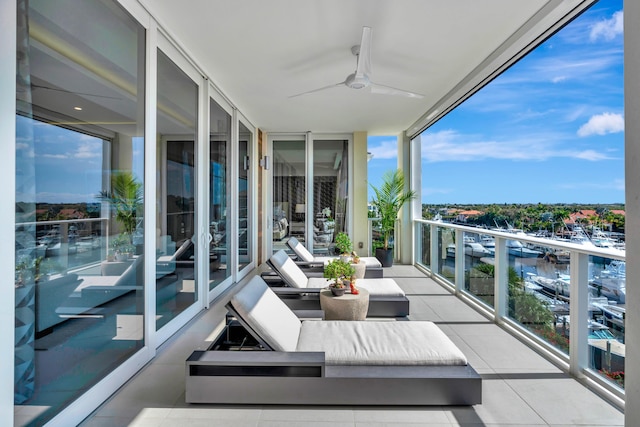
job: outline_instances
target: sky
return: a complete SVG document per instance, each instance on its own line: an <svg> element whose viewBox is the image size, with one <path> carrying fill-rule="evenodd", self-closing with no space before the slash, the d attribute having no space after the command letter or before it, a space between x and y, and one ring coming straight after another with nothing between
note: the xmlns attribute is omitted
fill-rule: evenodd
<svg viewBox="0 0 640 427"><path fill-rule="evenodd" d="M624 203L624 145L622 0L601 0L460 106L421 134L422 172L421 202L430 204L505 203ZM368 164L368 181L375 186L380 185L380 177L385 171L397 168L397 141L395 137L371 136L368 140L368 151L374 155Z"/></svg>

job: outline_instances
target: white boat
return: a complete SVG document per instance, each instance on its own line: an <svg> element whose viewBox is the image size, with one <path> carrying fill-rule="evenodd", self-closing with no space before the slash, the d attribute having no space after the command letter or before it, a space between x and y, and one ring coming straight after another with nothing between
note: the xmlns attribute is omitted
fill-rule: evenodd
<svg viewBox="0 0 640 427"><path fill-rule="evenodd" d="M624 304L626 301L626 265L625 261L613 260L608 266L592 279L590 284L596 296L604 296L619 303Z"/></svg>
<svg viewBox="0 0 640 427"><path fill-rule="evenodd" d="M482 245L474 241L469 241L468 242L466 238L464 244L464 249L465 255L477 258L493 256L493 253ZM451 256L455 256L455 244L450 244L447 248L447 253Z"/></svg>

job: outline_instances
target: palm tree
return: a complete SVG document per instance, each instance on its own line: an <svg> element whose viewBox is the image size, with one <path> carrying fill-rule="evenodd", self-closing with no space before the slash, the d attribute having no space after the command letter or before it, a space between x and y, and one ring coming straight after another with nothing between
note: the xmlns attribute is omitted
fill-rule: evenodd
<svg viewBox="0 0 640 427"><path fill-rule="evenodd" d="M389 240L391 235L394 230L399 211L405 203L415 198L416 194L414 190L406 192L404 190L405 181L403 173L400 169L393 171L387 171L383 176L383 182L380 188L376 188L371 186L375 194L372 204L376 207L380 220L380 226L383 239L384 250L389 250Z"/></svg>
<svg viewBox="0 0 640 427"><path fill-rule="evenodd" d="M137 210L142 207L143 199L143 185L135 179L134 175L129 171L114 173L111 180L111 190L101 191L96 197L101 200L109 202L116 211L116 219L122 226L124 232L128 237L131 244L133 240L133 233L136 227Z"/></svg>

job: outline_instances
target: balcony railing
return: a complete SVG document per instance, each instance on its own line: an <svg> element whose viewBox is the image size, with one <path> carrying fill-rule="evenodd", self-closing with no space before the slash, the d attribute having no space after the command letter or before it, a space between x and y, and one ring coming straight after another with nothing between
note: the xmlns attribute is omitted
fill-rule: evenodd
<svg viewBox="0 0 640 427"><path fill-rule="evenodd" d="M415 251L416 263L436 280L479 309L488 317L523 340L576 377L585 379L619 402L624 401L625 319L625 250L597 247L576 230L571 237L574 241L564 241L530 236L525 233L483 229L426 220L415 220L416 244Z"/></svg>

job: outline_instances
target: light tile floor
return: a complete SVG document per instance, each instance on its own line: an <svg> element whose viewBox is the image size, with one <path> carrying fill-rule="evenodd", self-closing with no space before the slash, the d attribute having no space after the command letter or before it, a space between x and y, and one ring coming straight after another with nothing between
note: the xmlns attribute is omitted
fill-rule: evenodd
<svg viewBox="0 0 640 427"><path fill-rule="evenodd" d="M118 426L178 426L182 427L209 426L293 427L298 426L324 427L359 426L430 426L624 426L624 416L622 412L602 399L444 289L411 266L396 265L385 270L385 277L393 277L410 297L412 320L430 320L436 322L466 355L470 363L483 376L483 404L470 407L386 407L382 406L346 407L243 405L189 405L184 402L184 378L185 360L195 348L204 349L216 335L225 312L221 301L187 326L161 348L157 357L81 425L85 427Z"/></svg>

